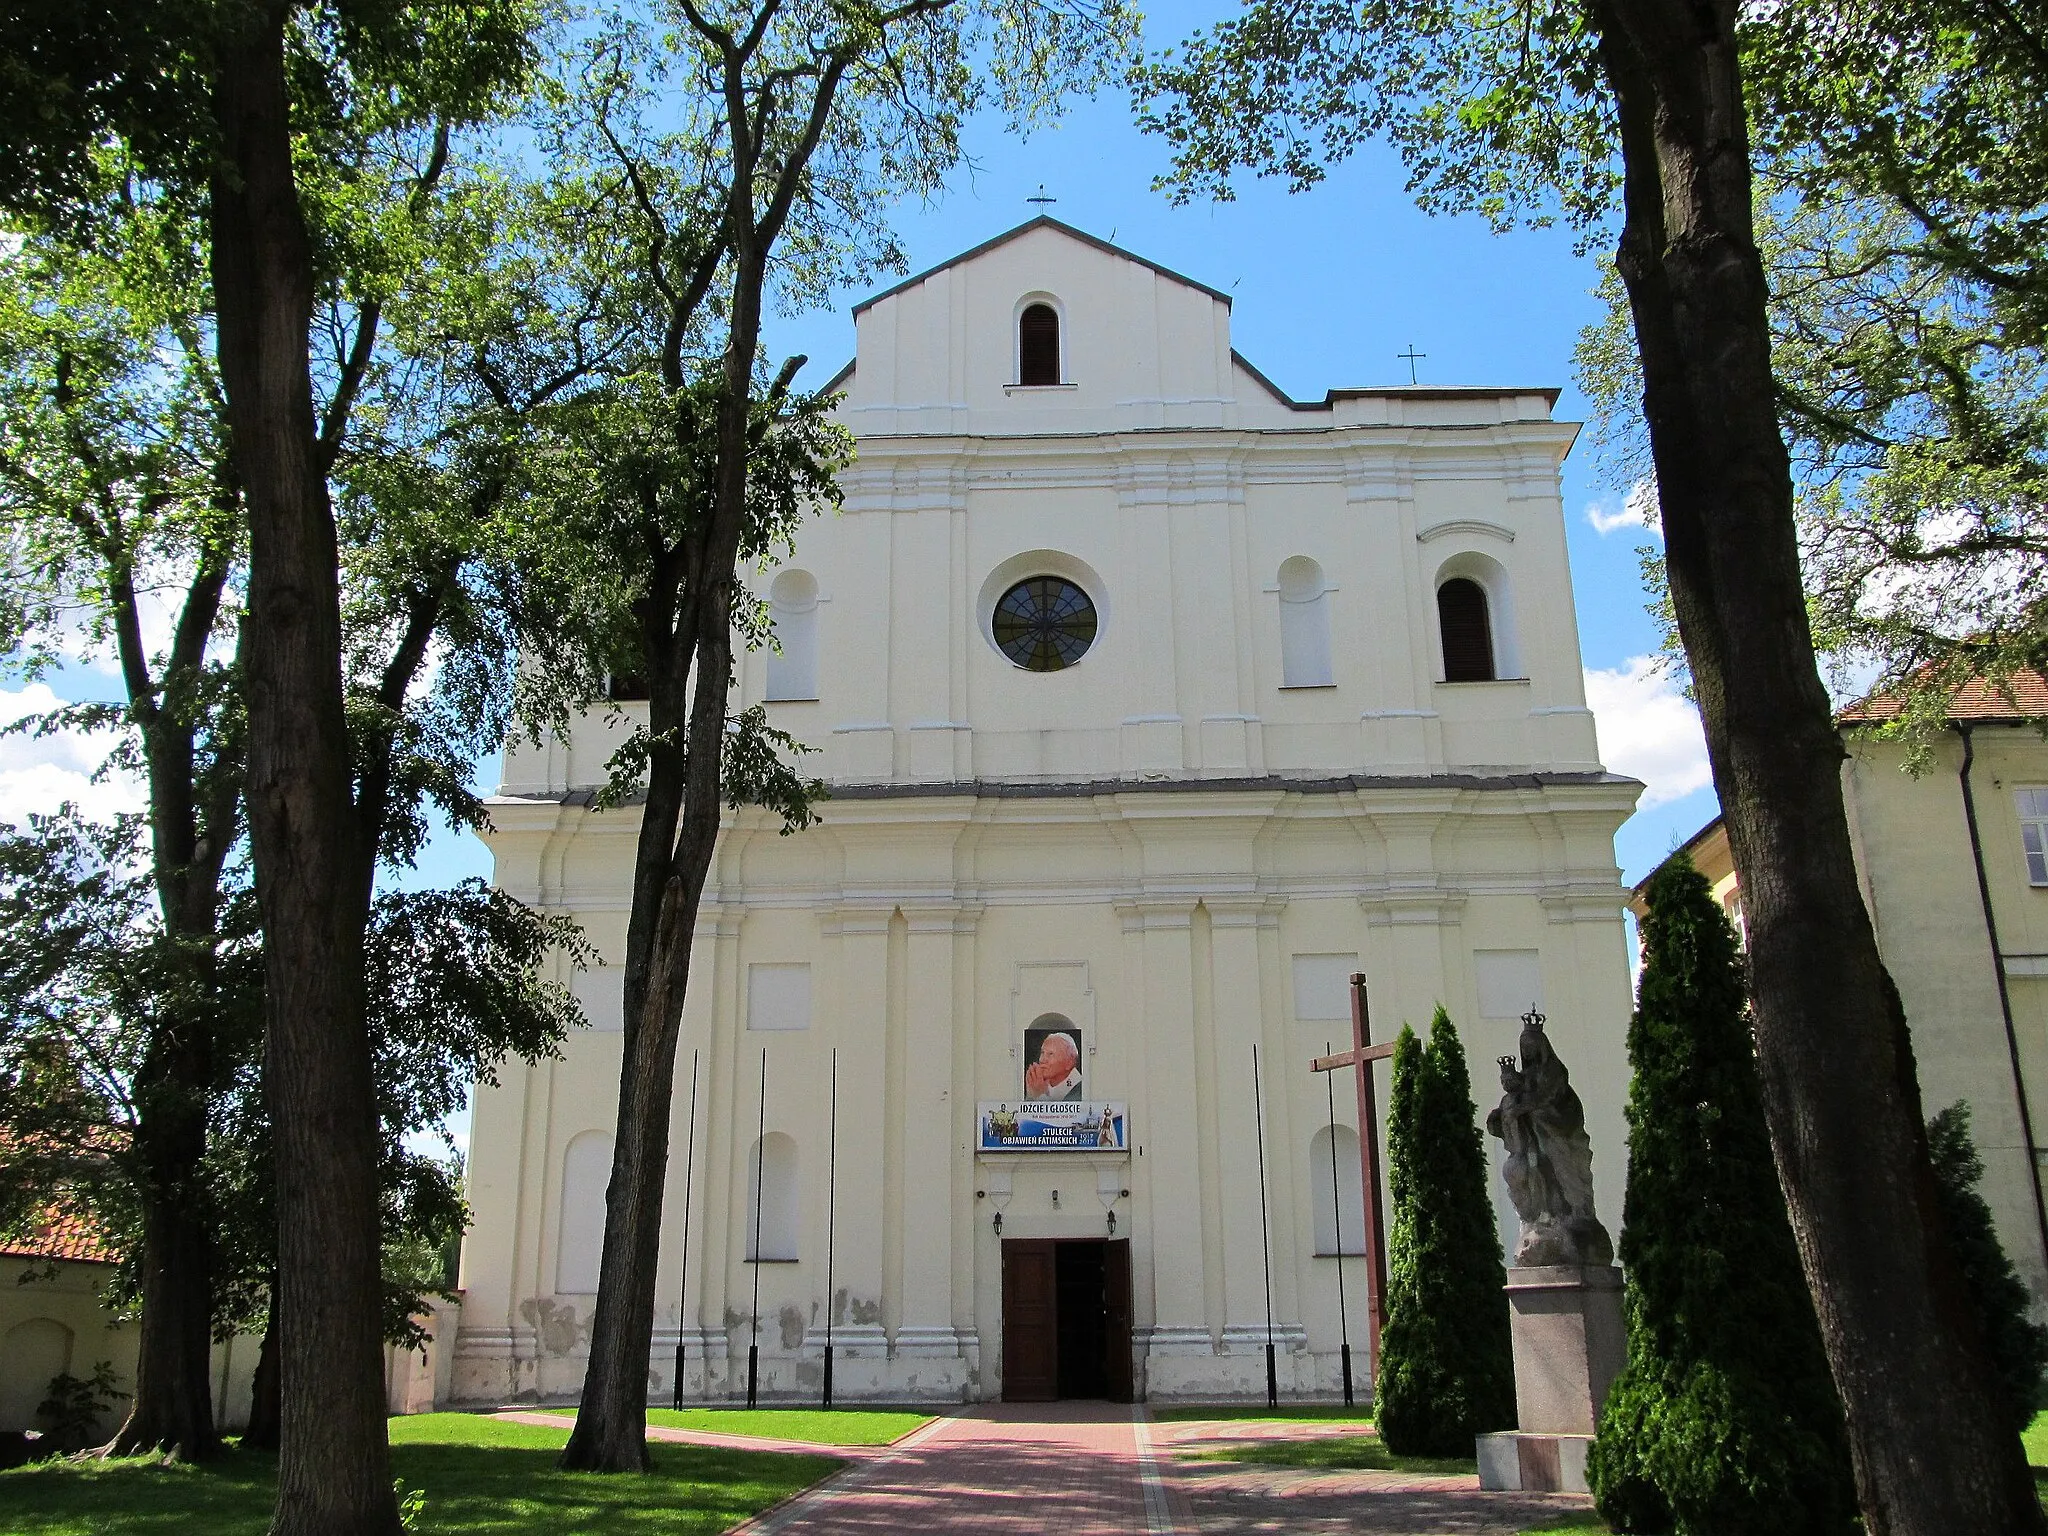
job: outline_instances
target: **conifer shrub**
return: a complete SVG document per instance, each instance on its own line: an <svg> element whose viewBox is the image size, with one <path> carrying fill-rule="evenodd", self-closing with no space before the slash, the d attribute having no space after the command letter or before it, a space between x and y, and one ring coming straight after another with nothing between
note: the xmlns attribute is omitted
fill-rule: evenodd
<svg viewBox="0 0 2048 1536"><path fill-rule="evenodd" d="M2024 1431L2033 1415L2044 1365L2048 1365L2048 1330L2028 1319L2030 1295L1998 1240L1990 1209L1977 1188L1986 1170L1971 1135L1969 1105L1960 1101L1937 1114L1927 1126L1939 1208L2002 1382L2015 1431Z"/></svg>
<svg viewBox="0 0 2048 1536"><path fill-rule="evenodd" d="M1477 1434L1515 1425L1514 1377L1502 1252L1488 1189L1488 1172L1464 1051L1448 1015L1440 1006L1433 1017L1428 1050L1405 1024L1395 1046L1388 1132L1389 1179L1393 1204L1389 1245L1389 1283L1374 1411L1381 1438L1389 1450L1401 1455L1470 1457Z"/></svg>
<svg viewBox="0 0 2048 1536"><path fill-rule="evenodd" d="M1626 1272L1627 1360L1605 1403L1587 1471L1600 1513L1618 1530L1700 1536L1834 1536L1854 1530L1855 1510L1844 1425L1772 1160L1735 933L1690 859L1680 853L1652 876L1642 933L1644 964L1627 1042L1633 1073L1627 1109L1630 1151L1620 1257Z"/></svg>

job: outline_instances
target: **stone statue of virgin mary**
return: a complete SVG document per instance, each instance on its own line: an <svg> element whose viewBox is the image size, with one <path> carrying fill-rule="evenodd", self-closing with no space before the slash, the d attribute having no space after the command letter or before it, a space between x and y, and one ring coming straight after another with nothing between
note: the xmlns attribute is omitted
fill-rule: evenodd
<svg viewBox="0 0 2048 1536"><path fill-rule="evenodd" d="M1585 1129L1583 1106L1544 1031L1545 1016L1533 1010L1523 1018L1519 1067L1514 1057L1499 1058L1504 1096L1485 1122L1489 1133L1504 1143L1503 1175L1522 1228L1513 1259L1514 1267L1609 1265L1613 1258L1612 1240L1594 1213L1590 1141Z"/></svg>

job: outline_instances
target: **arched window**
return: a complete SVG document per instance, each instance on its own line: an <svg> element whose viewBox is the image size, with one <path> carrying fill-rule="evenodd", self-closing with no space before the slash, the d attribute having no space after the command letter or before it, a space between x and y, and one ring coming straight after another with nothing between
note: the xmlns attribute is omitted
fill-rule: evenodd
<svg viewBox="0 0 2048 1536"><path fill-rule="evenodd" d="M1278 575L1284 688L1322 686L1332 684L1328 597L1321 566L1309 557L1295 556L1281 563Z"/></svg>
<svg viewBox="0 0 2048 1536"><path fill-rule="evenodd" d="M1364 1253L1364 1215L1358 1135L1349 1126L1337 1125L1320 1128L1311 1139L1310 1166L1315 1254L1328 1257L1340 1251L1347 1256ZM1335 1182L1332 1186L1332 1135L1335 1139Z"/></svg>
<svg viewBox="0 0 2048 1536"><path fill-rule="evenodd" d="M565 1150L558 1222L556 1293L564 1295L595 1295L598 1289L606 1210L606 1193L612 1161L611 1137L603 1131L589 1130L574 1137Z"/></svg>
<svg viewBox="0 0 2048 1536"><path fill-rule="evenodd" d="M47 1428L37 1420L38 1407L48 1397L51 1379L70 1370L73 1337L71 1329L55 1319L39 1316L14 1325L0 1342L0 1360L6 1361L6 1369L0 1372L0 1431L22 1431Z"/></svg>
<svg viewBox="0 0 2048 1536"><path fill-rule="evenodd" d="M1061 384L1059 318L1053 307L1043 303L1032 303L1024 309L1019 320L1018 343L1018 383L1025 385L1056 385Z"/></svg>
<svg viewBox="0 0 2048 1536"><path fill-rule="evenodd" d="M746 1255L749 1261L795 1261L798 1257L798 1162L796 1142L783 1132L768 1133L749 1150L747 1194L750 1201L747 1210L748 1236Z"/></svg>
<svg viewBox="0 0 2048 1536"><path fill-rule="evenodd" d="M1477 581L1460 575L1440 584L1437 594L1444 664L1444 682L1494 681L1497 676L1495 650L1487 594Z"/></svg>
<svg viewBox="0 0 2048 1536"><path fill-rule="evenodd" d="M781 571L770 586L770 605L776 648L769 654L766 698L771 701L815 700L817 696L817 612L819 601L817 581L809 573L794 569Z"/></svg>

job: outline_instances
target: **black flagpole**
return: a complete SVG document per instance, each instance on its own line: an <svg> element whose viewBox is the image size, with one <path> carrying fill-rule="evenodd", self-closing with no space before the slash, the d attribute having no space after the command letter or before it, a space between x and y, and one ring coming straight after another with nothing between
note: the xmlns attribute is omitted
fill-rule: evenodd
<svg viewBox="0 0 2048 1536"><path fill-rule="evenodd" d="M823 1369L822 1407L830 1408L832 1401L833 1373L833 1266L836 1230L836 1047L831 1054L830 1123L828 1163L828 1235L825 1298L826 1328Z"/></svg>
<svg viewBox="0 0 2048 1536"><path fill-rule="evenodd" d="M759 1292L762 1261L762 1191L765 1180L765 1105L766 1049L763 1045L761 1052L760 1077L760 1098L755 1156L755 1190L752 1317L749 1353L747 1407L752 1410L757 1404L759 1314Z"/></svg>
<svg viewBox="0 0 2048 1536"><path fill-rule="evenodd" d="M1349 1343L1343 1262L1344 1253L1341 1229L1341 1204L1335 1132L1337 1128L1334 1112L1334 1072L1325 1073L1329 1118L1329 1137L1332 1183L1333 1221L1340 1323L1342 1384L1344 1405L1348 1407L1354 1406L1354 1394L1351 1347ZM1333 1046L1326 1041L1325 1056L1333 1054Z"/></svg>
<svg viewBox="0 0 2048 1536"><path fill-rule="evenodd" d="M687 1314L686 1307L689 1242L689 1230L693 1182L694 1135L698 1098L698 1052L693 1049L691 1089L691 1103L686 1152L686 1178L683 1214L682 1246L678 1309L678 1326L674 1386L674 1408L681 1410L685 1364Z"/></svg>
<svg viewBox="0 0 2048 1536"><path fill-rule="evenodd" d="M1270 1250L1263 1134L1262 1096L1258 1045L1254 1043L1252 1048L1254 1071L1255 1117L1257 1129L1261 1206L1263 1263L1266 1315L1266 1341L1265 1348L1268 1408L1277 1408L1277 1371L1273 1339Z"/></svg>

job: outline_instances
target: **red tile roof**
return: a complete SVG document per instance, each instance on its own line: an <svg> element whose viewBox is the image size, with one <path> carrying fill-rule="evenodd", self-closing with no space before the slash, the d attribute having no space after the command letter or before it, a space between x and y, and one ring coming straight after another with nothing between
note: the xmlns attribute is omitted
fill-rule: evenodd
<svg viewBox="0 0 2048 1536"><path fill-rule="evenodd" d="M37 1226L31 1237L0 1241L0 1256L78 1262L113 1263L117 1256L107 1242L103 1229L89 1217L50 1212Z"/></svg>
<svg viewBox="0 0 2048 1536"><path fill-rule="evenodd" d="M1948 718L1961 722L2020 721L2048 716L2048 679L2038 672L2026 671L2014 674L2003 688L1978 678L1962 685L1949 701ZM1902 711L1898 695L1889 693L1874 695L1841 711L1837 718L1843 724L1880 723L1896 719Z"/></svg>

